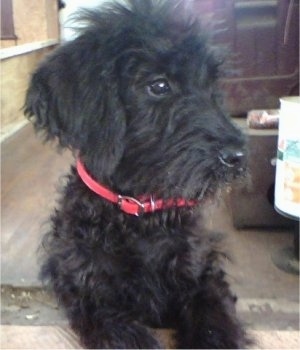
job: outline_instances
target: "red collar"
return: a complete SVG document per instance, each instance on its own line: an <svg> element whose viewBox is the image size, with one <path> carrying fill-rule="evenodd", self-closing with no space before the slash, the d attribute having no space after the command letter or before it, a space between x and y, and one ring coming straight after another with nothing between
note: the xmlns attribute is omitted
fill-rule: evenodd
<svg viewBox="0 0 300 350"><path fill-rule="evenodd" d="M107 188L94 180L88 173L81 161L77 159L77 171L80 177L85 184L94 192L103 198L113 203L117 204L122 211L128 214L134 215L138 216L145 213L153 213L154 211L161 210L173 207L192 207L198 204L198 200L172 199L164 200L160 199L156 200L151 196L150 198L142 197L138 199L131 197L120 195L115 193L111 191Z"/></svg>

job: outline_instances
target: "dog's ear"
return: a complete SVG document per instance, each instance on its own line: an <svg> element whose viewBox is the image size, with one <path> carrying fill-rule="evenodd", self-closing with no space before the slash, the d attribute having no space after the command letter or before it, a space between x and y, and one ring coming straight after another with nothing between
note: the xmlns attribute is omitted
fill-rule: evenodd
<svg viewBox="0 0 300 350"><path fill-rule="evenodd" d="M26 115L33 123L37 131L44 131L46 141L57 138L61 147L68 147L75 151L79 151L80 155L89 163L98 162L97 166L98 170L105 169L105 173L109 175L117 164L123 152L122 139L125 132L125 121L124 110L118 96L118 84L117 79L114 75L113 62L106 57L97 38L87 34L83 35L59 48L43 62L33 74L26 97L24 109Z"/></svg>

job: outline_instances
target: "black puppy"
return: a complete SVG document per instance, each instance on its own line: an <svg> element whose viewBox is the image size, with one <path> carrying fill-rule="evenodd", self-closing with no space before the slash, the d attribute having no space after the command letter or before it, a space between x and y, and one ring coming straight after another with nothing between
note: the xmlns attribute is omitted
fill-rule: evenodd
<svg viewBox="0 0 300 350"><path fill-rule="evenodd" d="M59 301L65 309L72 327L80 337L82 344L89 348L157 348L161 346L147 327L170 327L176 330L177 347L182 348L244 348L247 344L246 336L235 314L235 298L230 291L220 261L222 255L216 247L216 238L201 226L197 207L204 207L205 200L212 197L220 187L242 173L244 168L244 141L242 135L231 123L223 111L219 101L216 83L218 72L218 62L208 47L197 21L180 14L175 1L131 0L125 5L115 4L93 11L83 11L80 16L81 28L77 38L59 48L43 62L33 75L26 99L25 111L38 131L43 130L47 139L58 139L60 146L72 148L77 157L77 168L72 167L60 204L51 219L52 229L44 239L45 257L41 276L50 283Z"/></svg>

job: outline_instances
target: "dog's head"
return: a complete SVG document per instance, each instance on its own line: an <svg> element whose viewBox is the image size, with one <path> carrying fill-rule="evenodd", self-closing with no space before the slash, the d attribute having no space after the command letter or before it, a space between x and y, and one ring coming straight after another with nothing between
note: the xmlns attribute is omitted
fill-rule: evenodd
<svg viewBox="0 0 300 350"><path fill-rule="evenodd" d="M215 190L218 184L232 178L242 169L243 138L224 113L220 104L216 82L219 62L209 48L198 22L181 13L182 4L172 1L146 0L129 0L127 5L115 4L91 11L86 10L80 13L81 28L79 36L73 41L61 46L41 64L32 77L25 104L25 112L32 119L36 129L45 131L47 139L57 138L61 146L70 148L79 154L92 176L124 194L136 195L153 193L164 197L175 196L193 198Z"/></svg>

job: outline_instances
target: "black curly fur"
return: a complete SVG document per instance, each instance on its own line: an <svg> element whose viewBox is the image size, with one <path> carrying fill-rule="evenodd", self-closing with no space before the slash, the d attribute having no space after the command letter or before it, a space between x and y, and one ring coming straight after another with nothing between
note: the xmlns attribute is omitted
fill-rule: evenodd
<svg viewBox="0 0 300 350"><path fill-rule="evenodd" d="M178 12L181 7L174 1L130 0L127 5L113 4L93 11L83 10L78 18L84 26L75 40L60 47L41 64L33 75L25 103L25 111L38 131L43 130L47 139L58 139L60 146L71 148L82 160L93 177L116 192L132 196L151 194L158 198L174 198L199 199L201 208L207 197L212 197L217 189L240 174L243 166L238 159L224 161L224 153L244 152L244 138L228 119L220 103L216 80L218 76L218 61L209 47L197 21ZM161 344L154 338L148 327L170 327L176 330L177 347L182 348L243 348L249 343L235 312L235 296L230 292L221 263L223 254L218 250L218 236L208 232L203 226L199 208L174 208L136 217L122 213L117 206L102 199L86 187L72 167L61 201L51 219L52 229L44 238L45 258L41 273L42 278L48 281L66 312L72 327L79 335L83 345L88 348L160 348ZM159 95L151 88L158 79L170 85L166 92Z"/></svg>

